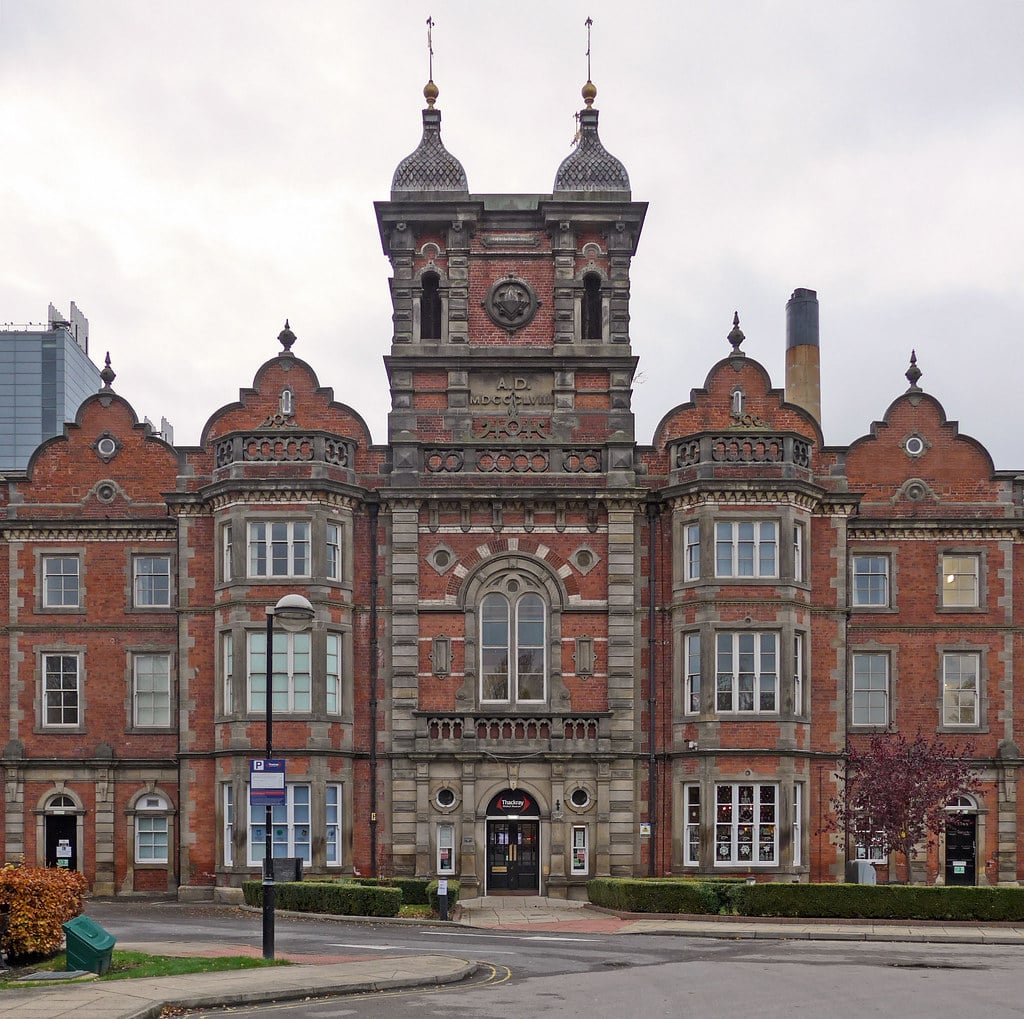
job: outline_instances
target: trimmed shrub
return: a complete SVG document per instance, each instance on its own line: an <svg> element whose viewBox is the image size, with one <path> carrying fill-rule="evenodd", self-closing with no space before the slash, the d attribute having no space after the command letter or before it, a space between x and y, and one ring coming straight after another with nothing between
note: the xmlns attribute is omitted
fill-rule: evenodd
<svg viewBox="0 0 1024 1019"><path fill-rule="evenodd" d="M1024 888L1013 887L824 884L808 885L765 884L739 886L731 891L732 903L739 915L836 918L948 920L971 921L1018 921L1024 918Z"/></svg>
<svg viewBox="0 0 1024 1019"><path fill-rule="evenodd" d="M397 888L346 883L303 881L275 884L275 908L292 911L338 915L390 917L397 916L402 903L402 892ZM262 881L247 881L242 885L246 905L262 907L263 902Z"/></svg>
<svg viewBox="0 0 1024 1019"><path fill-rule="evenodd" d="M54 955L60 949L64 939L63 924L82 913L87 885L84 877L79 872L58 868L31 868L8 865L0 869L0 906L8 915L7 927L0 941L0 948L12 959Z"/></svg>
<svg viewBox="0 0 1024 1019"><path fill-rule="evenodd" d="M350 883L373 887L396 887L402 891L403 905L428 905L427 887L430 879L410 877L372 878L359 877L350 879L343 879L343 883Z"/></svg>
<svg viewBox="0 0 1024 1019"><path fill-rule="evenodd" d="M716 914L720 912L726 899L722 890L733 883L669 879L595 879L588 882L588 897L593 904L625 912L653 913Z"/></svg>
<svg viewBox="0 0 1024 1019"><path fill-rule="evenodd" d="M714 914L773 917L987 921L1024 921L1024 887L999 887L777 883L766 882L749 885L743 880L643 879L595 879L587 884L591 903L626 912Z"/></svg>
<svg viewBox="0 0 1024 1019"><path fill-rule="evenodd" d="M447 898L449 911L452 910L458 901L460 892L460 883L457 879L447 878L448 892ZM427 900L433 911L439 913L440 909L437 890L438 888L438 882L436 879L429 882L426 889Z"/></svg>

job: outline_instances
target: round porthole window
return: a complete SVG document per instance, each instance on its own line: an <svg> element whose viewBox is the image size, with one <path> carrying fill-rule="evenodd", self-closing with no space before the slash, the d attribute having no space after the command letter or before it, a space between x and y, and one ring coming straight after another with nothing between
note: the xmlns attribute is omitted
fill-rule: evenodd
<svg viewBox="0 0 1024 1019"><path fill-rule="evenodd" d="M437 791L435 798L437 805L443 809L448 809L454 806L456 802L456 795L454 791L446 786Z"/></svg>
<svg viewBox="0 0 1024 1019"><path fill-rule="evenodd" d="M96 492L98 498L101 502L108 503L113 501L116 495L116 488L111 482L103 482L97 487Z"/></svg>
<svg viewBox="0 0 1024 1019"><path fill-rule="evenodd" d="M912 435L905 441L905 449L908 455L915 457L920 456L925 450L925 444L923 439L917 435Z"/></svg>
<svg viewBox="0 0 1024 1019"><path fill-rule="evenodd" d="M578 787L572 791L569 798L570 804L578 810L586 808L590 802L590 795L588 791L582 787Z"/></svg>
<svg viewBox="0 0 1024 1019"><path fill-rule="evenodd" d="M438 568L443 569L450 563L451 557L449 552L444 549L437 549L434 554L434 563Z"/></svg>
<svg viewBox="0 0 1024 1019"><path fill-rule="evenodd" d="M109 457L115 453L117 448L115 440L109 436L100 439L97 444L97 450L102 456Z"/></svg>

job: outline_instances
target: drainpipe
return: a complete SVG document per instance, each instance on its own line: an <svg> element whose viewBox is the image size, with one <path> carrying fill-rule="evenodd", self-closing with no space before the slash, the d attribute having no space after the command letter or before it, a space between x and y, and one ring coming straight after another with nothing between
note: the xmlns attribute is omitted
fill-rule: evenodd
<svg viewBox="0 0 1024 1019"><path fill-rule="evenodd" d="M653 502L647 502L647 513L649 543L648 566L648 648L649 714L649 818L651 825L649 860L649 876L656 877L655 854L659 833L657 822L657 770L655 733L656 729L656 636L655 632L656 618L655 596L656 592L656 569L657 565L655 527L657 508Z"/></svg>
<svg viewBox="0 0 1024 1019"><path fill-rule="evenodd" d="M378 875L377 848L378 823L377 818L377 731L378 629L378 577L377 565L378 549L377 536L379 505L373 502L369 508L370 543L370 595L369 620L370 638L369 642L370 658L370 741L369 751L370 787L370 828L371 874L375 879Z"/></svg>

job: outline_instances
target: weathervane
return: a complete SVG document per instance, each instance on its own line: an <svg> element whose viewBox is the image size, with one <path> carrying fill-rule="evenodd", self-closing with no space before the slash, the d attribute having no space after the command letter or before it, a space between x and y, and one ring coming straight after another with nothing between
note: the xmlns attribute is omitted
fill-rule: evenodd
<svg viewBox="0 0 1024 1019"><path fill-rule="evenodd" d="M432 41L432 29L435 23L430 15L426 20L427 30L428 56L428 78L432 81L432 60L433 56Z"/></svg>
<svg viewBox="0 0 1024 1019"><path fill-rule="evenodd" d="M591 81L591 64L590 60L591 56L591 28L593 24L593 20L589 15L585 22L585 25L587 29L587 48L586 52L587 62L587 80Z"/></svg>

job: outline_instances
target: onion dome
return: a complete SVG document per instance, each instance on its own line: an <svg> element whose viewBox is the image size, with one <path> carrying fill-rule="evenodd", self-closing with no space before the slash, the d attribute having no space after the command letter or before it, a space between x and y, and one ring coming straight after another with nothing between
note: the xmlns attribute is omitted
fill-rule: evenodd
<svg viewBox="0 0 1024 1019"><path fill-rule="evenodd" d="M423 134L419 146L399 163L393 177L391 189L393 199L400 194L424 192L454 192L468 194L467 178L463 167L459 160L445 149L440 136L441 113L434 106L438 93L437 86L430 79L424 89L427 108L422 111L423 123Z"/></svg>
<svg viewBox="0 0 1024 1019"><path fill-rule="evenodd" d="M597 88L588 80L581 91L586 107L579 113L579 132L575 148L562 162L557 171L554 186L554 192L595 192L618 191L630 192L630 182L624 165L604 148L598 136L598 110L592 108L597 94Z"/></svg>

